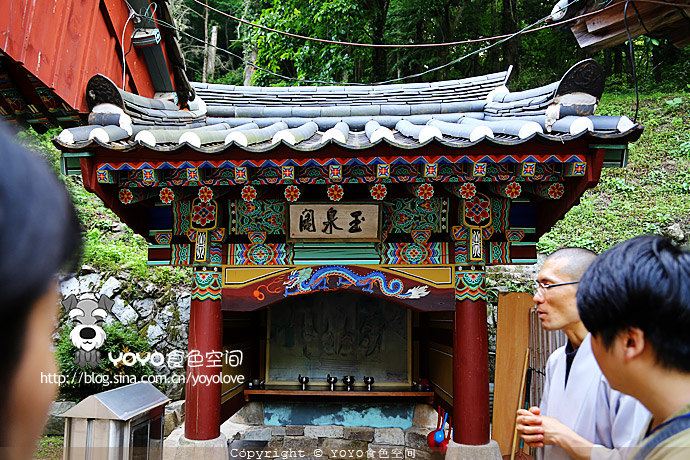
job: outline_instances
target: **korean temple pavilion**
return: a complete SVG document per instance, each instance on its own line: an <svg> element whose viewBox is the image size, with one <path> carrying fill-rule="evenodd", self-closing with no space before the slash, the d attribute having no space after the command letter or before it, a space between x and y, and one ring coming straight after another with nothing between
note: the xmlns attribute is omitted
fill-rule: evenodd
<svg viewBox="0 0 690 460"><path fill-rule="evenodd" d="M485 266L536 263L536 243L599 179L603 166L625 164L628 143L638 139L643 128L626 117L593 115L604 88L603 70L592 60L581 61L566 72L559 81L526 91L510 92L510 70L458 80L388 85L264 87L190 83L179 73L181 57L170 50L175 41L165 37L158 45L164 53L133 51L124 88L117 65L98 70L92 58L84 59L94 71L77 88L49 84L78 125L64 130L53 141L63 153L66 172L82 174L84 187L95 194L129 226L149 242L149 264L192 267L193 288L189 336L189 351L243 350L245 375L265 379L265 388L187 382L185 438L210 441L220 437L219 425L250 399L269 396L287 399L295 396L299 373L325 389L327 374L356 376L354 392L367 396L361 376L372 376L376 395L432 401L452 409L454 442L478 447L490 443L488 349ZM234 370L207 365L187 368L188 375L213 375ZM21 64L6 51L4 63L37 75L36 64ZM109 20L125 20L119 2L109 1ZM317 404L324 391L307 390L300 397ZM116 63L121 48L103 41ZM412 383L429 382L429 389Z"/></svg>

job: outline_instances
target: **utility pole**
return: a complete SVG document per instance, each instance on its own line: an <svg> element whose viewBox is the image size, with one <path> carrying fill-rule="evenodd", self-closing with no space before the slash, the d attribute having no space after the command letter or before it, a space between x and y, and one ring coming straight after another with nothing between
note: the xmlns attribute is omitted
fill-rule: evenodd
<svg viewBox="0 0 690 460"><path fill-rule="evenodd" d="M208 44L209 40L208 33L208 21L209 15L208 0L206 0L205 3L206 7L204 17L204 53L202 73L202 82L205 83L207 82L208 66L209 48Z"/></svg>
<svg viewBox="0 0 690 460"><path fill-rule="evenodd" d="M207 80L212 80L214 77L217 45L218 31L218 26L214 25L211 29L210 45L208 49L207 58L206 70L207 76Z"/></svg>

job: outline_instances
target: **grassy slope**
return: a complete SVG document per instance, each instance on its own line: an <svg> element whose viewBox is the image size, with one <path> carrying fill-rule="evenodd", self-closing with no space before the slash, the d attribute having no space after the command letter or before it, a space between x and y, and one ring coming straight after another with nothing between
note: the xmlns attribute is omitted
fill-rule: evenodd
<svg viewBox="0 0 690 460"><path fill-rule="evenodd" d="M641 234L650 233L665 233L671 225L678 223L686 235L686 242L690 235L690 93L676 93L672 94L649 94L641 96L638 121L646 127L641 139L630 147L629 164L624 168L608 168L603 171L599 185L585 194L579 206L575 207L547 234L540 239L539 251L550 252L560 246L569 245L586 247L600 252L619 242ZM635 99L633 94L605 95L596 114L603 115L634 114Z"/></svg>
<svg viewBox="0 0 690 460"><path fill-rule="evenodd" d="M542 237L539 247L541 251L548 252L562 245L577 245L601 251L618 242L640 234L664 232L671 224L679 223L688 236L690 233L690 93L648 94L642 96L638 120L646 127L642 138L630 148L630 160L627 167L605 169L599 185L585 194L580 205L572 209L549 233ZM116 227L117 218L93 195L83 190L80 179L73 177L63 178L77 207L82 222L86 230L84 263L107 272L126 270L131 272L136 279L153 281L159 283L178 283L187 281L187 271L177 269L146 267L146 242L125 226ZM634 114L634 94L613 95L607 94L602 101L597 114ZM30 131L19 136L43 153L57 170L59 153L49 141L51 134L40 136Z"/></svg>
<svg viewBox="0 0 690 460"><path fill-rule="evenodd" d="M147 245L145 240L119 221L116 215L104 206L98 198L84 189L80 177L64 177L60 173L60 177L66 185L74 203L84 230L84 254L83 263L107 273L126 271L131 273L135 280L149 281L166 286L189 282L189 277L186 270L166 267L150 267L146 265L147 257ZM59 174L59 163L60 153L49 140L60 131L53 131L40 136L32 130L19 133L19 139L42 154Z"/></svg>
<svg viewBox="0 0 690 460"><path fill-rule="evenodd" d="M33 456L33 460L61 460L63 457L63 448L64 438L61 436L44 436L39 440L39 444L37 450Z"/></svg>

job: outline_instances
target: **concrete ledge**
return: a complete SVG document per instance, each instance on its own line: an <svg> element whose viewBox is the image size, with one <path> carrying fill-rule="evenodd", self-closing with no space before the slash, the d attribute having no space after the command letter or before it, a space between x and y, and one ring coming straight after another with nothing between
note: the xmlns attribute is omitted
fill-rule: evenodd
<svg viewBox="0 0 690 460"><path fill-rule="evenodd" d="M174 442L166 442L164 446L164 458L174 460L186 460L198 458L201 459L224 460L229 459L228 442L226 437L222 432L220 436L214 439L201 441L188 439L183 436L178 437ZM168 438L166 441L173 441Z"/></svg>
<svg viewBox="0 0 690 460"><path fill-rule="evenodd" d="M482 445L461 445L451 440L448 445L445 458L447 460L500 460L502 459L499 446L496 441L490 440L488 444Z"/></svg>

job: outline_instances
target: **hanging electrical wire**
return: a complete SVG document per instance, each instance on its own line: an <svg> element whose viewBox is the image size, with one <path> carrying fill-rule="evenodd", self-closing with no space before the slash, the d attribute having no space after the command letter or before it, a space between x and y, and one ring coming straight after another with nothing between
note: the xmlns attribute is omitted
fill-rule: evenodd
<svg viewBox="0 0 690 460"><path fill-rule="evenodd" d="M368 85L374 86L412 79L450 66L476 54L482 52L499 45L517 35L524 32L526 28L511 35L502 40L486 46L441 65L415 74L388 80L363 84L364 83L323 80L319 80L301 79L280 74L260 66L228 50L208 42L184 31L180 30L173 25L159 19L156 20L164 26L174 30L200 43L205 44L240 60L245 64L267 73L273 76L287 80L300 83L311 83L333 85L351 85L355 86Z"/></svg>
<svg viewBox="0 0 690 460"><path fill-rule="evenodd" d="M514 34L505 34L488 37L448 42L411 44L380 44L342 41L319 38L297 34L273 28L260 24L249 21L218 9L199 0L191 0L204 8L205 8L242 24L255 28L293 38L322 43L356 47L379 48L415 48L448 47L498 40L514 36ZM541 30L566 24L591 15L597 14L610 8L616 7L619 3L613 3L607 2L602 8L562 21L555 22L542 27L533 29L533 31ZM643 2L660 4L688 8L687 4L674 3L661 0L637 0ZM572 0L561 8L564 10L569 6L581 0ZM551 14L539 21L540 22L546 21L551 15Z"/></svg>
<svg viewBox="0 0 690 460"><path fill-rule="evenodd" d="M473 51L450 61L444 64L414 74L383 81L368 83L368 85L380 85L403 81L419 77L453 65L479 53L483 52L521 35L557 26L591 15L598 12L592 12L575 17L568 20L550 24L540 27L535 27L550 18L550 14L540 19L518 31L511 34L487 38L486 40L498 40L491 44ZM184 35L200 43L212 46L218 50L227 54L241 61L245 64L267 73L273 76L286 80L299 83L310 83L336 85L363 85L362 83L335 81L302 79L283 75L260 66L226 49L209 43L193 35L179 29L175 26L159 19L156 19L159 23ZM566 7L579 0L573 0L564 7Z"/></svg>
<svg viewBox="0 0 690 460"><path fill-rule="evenodd" d="M154 3L148 5L143 14L137 13L131 4L126 0L125 0L129 13L128 17L124 24L121 36L122 60L122 80L121 87L124 91L126 80L126 57L131 51L133 44L133 40L130 39L130 44L128 49L125 53L124 41L125 43L125 34L128 24L134 18L140 19L144 18L150 21L155 20L154 16L157 10L158 5Z"/></svg>
<svg viewBox="0 0 690 460"><path fill-rule="evenodd" d="M442 45L449 46L457 44L475 43L479 41L488 41L499 40L491 44L473 51L436 67L418 73L388 80L369 83L365 85L380 85L403 81L419 77L453 65L477 54L488 50L521 35L563 25L601 12L608 8L616 6L616 4L610 4L604 8L582 14L566 20L552 23L539 27L537 25L547 20L551 15L546 16L512 34L477 39L461 42L449 42L442 44L427 44L431 45ZM258 65L231 51L210 43L193 35L179 29L174 25L158 19L154 19L160 24L202 44L206 44L239 60L245 64L276 77L292 82L301 83L336 85L347 85L360 86L366 84L355 82L303 79L284 75ZM687 6L669 2L657 0L634 0L638 2L661 4L671 6ZM635 114L636 121L639 104L639 97L633 61L631 65L633 69L633 78L635 86L637 106ZM315 41L326 41L330 43L347 45L351 43L325 40L302 36L295 36L298 38L311 39ZM627 23L627 4L632 0L627 0L624 9L624 19L628 36L630 38L630 32ZM234 19L235 17L209 7L215 11ZM572 0L562 8L564 8L580 0ZM399 47L416 47L416 45L402 45ZM245 20L240 21L252 25L257 25ZM360 44L355 46L364 46L368 44ZM291 36L296 34L284 33ZM135 15L142 16L135 11ZM282 31L272 30L279 33ZM633 41L629 38L629 43Z"/></svg>
<svg viewBox="0 0 690 460"><path fill-rule="evenodd" d="M126 57L129 51L125 52L124 42L125 38L125 33L128 25L131 19L138 15L128 4L129 10L129 14L127 19L124 25L121 36L121 42L120 42L122 50L122 81L121 86L123 90L125 89L126 71ZM131 49L131 40L130 42L130 51Z"/></svg>

